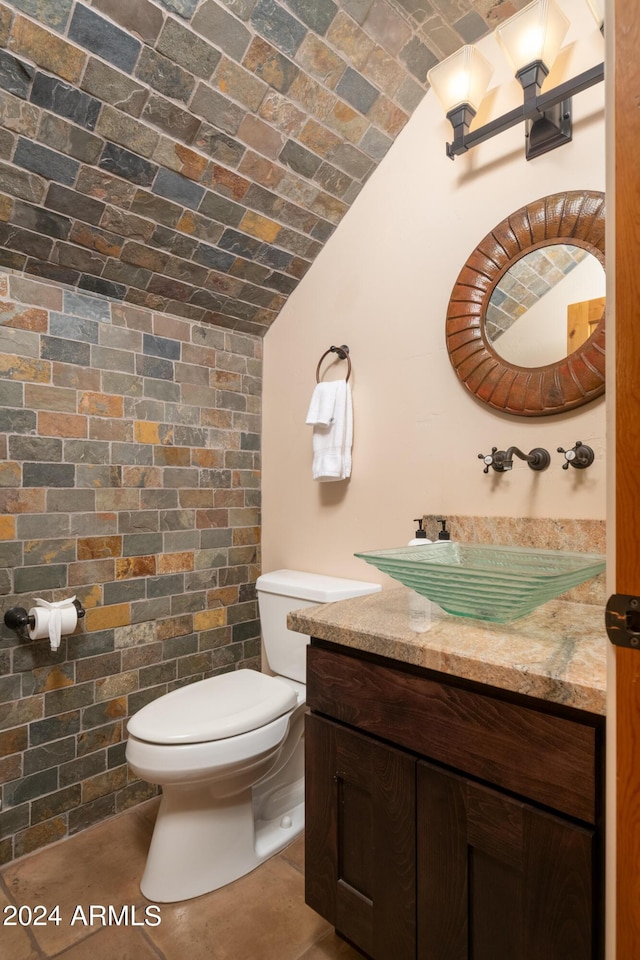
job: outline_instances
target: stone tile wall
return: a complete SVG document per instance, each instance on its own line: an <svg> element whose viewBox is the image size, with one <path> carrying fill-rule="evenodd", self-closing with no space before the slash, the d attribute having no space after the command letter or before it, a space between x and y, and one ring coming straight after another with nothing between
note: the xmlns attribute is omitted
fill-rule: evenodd
<svg viewBox="0 0 640 960"><path fill-rule="evenodd" d="M186 0L15 0L0 4L0 264L137 305L262 336L396 138L427 89L427 70L465 42L473 42L528 0L431 0Z"/></svg>
<svg viewBox="0 0 640 960"><path fill-rule="evenodd" d="M254 586L259 564L261 339L125 305L16 274L0 276L0 590L2 612L14 605L30 608L36 595L55 600L76 594L88 611L73 636L63 638L59 652L53 654L47 641L21 643L3 624L0 633L0 861L6 861L79 830L152 795L155 789L130 777L124 756L127 717L161 693L209 675L243 666L260 667L260 642Z"/></svg>

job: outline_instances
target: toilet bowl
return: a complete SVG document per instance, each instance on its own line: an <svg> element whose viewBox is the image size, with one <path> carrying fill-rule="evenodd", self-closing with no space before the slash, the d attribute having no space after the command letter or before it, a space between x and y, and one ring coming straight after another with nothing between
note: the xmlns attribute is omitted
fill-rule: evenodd
<svg viewBox="0 0 640 960"><path fill-rule="evenodd" d="M304 827L304 727L307 636L286 629L286 616L291 610L380 591L378 584L286 570L261 575L256 584L266 660L274 676L244 669L195 682L158 698L133 715L129 722L126 758L134 775L162 787L162 795L145 869L140 885L142 893L153 902L176 902L212 891L248 873L299 835Z"/></svg>

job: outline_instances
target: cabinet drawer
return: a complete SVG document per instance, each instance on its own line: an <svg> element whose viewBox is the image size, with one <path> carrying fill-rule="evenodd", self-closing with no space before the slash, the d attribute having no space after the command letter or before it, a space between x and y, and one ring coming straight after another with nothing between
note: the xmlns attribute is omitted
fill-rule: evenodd
<svg viewBox="0 0 640 960"><path fill-rule="evenodd" d="M601 724L594 717L594 723L576 721L505 701L488 694L467 690L449 683L312 645L308 649L307 704L312 709L410 750L589 823L595 823L601 815L598 800L601 788L596 771L600 761Z"/></svg>

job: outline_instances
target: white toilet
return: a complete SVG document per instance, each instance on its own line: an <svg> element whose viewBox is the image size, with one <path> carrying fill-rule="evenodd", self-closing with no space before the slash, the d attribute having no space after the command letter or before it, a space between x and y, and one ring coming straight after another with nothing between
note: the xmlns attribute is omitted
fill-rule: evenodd
<svg viewBox="0 0 640 960"><path fill-rule="evenodd" d="M133 772L143 780L162 785L162 797L140 888L147 899L157 902L176 902L212 891L244 875L288 844L304 827L304 727L307 636L287 630L286 619L289 611L380 591L381 585L284 569L260 576L256 583L266 661L276 677L245 669L198 681L164 695L138 711L129 721L126 757Z"/></svg>

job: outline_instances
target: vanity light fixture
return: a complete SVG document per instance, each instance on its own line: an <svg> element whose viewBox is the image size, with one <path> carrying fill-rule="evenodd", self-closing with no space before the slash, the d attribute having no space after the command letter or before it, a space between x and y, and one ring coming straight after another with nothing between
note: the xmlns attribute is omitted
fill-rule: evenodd
<svg viewBox="0 0 640 960"><path fill-rule="evenodd" d="M523 105L471 132L469 128L487 89L494 69L473 45L466 45L430 70L426 76L453 127L453 141L446 146L447 155L452 159L473 147L524 121L526 141L526 160L531 159L570 141L572 137L572 96L604 80L604 62L542 94L541 87L556 59L570 22L554 0L535 0L496 28L496 37L523 89ZM590 9L602 31L604 0L587 0Z"/></svg>

